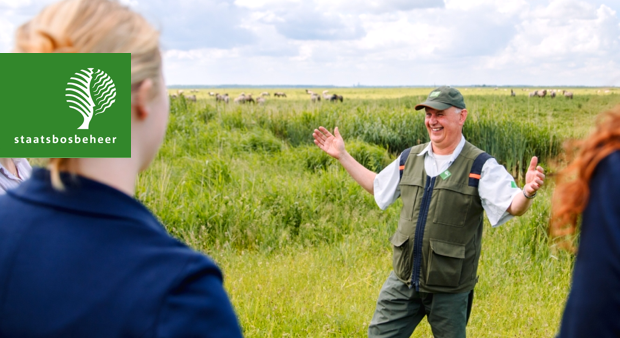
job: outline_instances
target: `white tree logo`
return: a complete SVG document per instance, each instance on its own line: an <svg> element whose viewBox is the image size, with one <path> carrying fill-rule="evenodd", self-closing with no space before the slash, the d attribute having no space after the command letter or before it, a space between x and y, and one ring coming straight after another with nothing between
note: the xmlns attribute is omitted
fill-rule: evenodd
<svg viewBox="0 0 620 338"><path fill-rule="evenodd" d="M78 111L83 116L84 121L78 129L89 129L89 124L94 115L102 114L115 102L116 90L113 80L108 74L99 69L95 73L92 67L87 70L82 70L74 74L79 77L71 77L72 82L68 82L67 95L67 101L70 105L69 107ZM77 95L73 94L74 91Z"/></svg>

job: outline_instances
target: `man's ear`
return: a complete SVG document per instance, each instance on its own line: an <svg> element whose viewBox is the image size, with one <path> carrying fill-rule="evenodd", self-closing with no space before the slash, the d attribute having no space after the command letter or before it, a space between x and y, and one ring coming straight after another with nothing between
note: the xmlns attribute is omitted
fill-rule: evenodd
<svg viewBox="0 0 620 338"><path fill-rule="evenodd" d="M463 109L461 112L460 121L459 120L460 125L463 125L467 117L468 113L467 109Z"/></svg>
<svg viewBox="0 0 620 338"><path fill-rule="evenodd" d="M132 111L135 111L138 119L142 120L146 119L149 115L149 109L147 108L147 104L149 101L149 97L152 91L153 83L151 79L147 79L138 84L137 88L133 90L132 97Z"/></svg>

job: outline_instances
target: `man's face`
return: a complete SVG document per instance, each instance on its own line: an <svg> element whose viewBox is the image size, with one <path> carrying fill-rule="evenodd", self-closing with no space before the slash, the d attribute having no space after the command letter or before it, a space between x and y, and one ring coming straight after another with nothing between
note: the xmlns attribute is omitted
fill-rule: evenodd
<svg viewBox="0 0 620 338"><path fill-rule="evenodd" d="M460 142L462 131L462 127L467 116L467 110L463 109L460 113L457 113L458 109L455 107L451 107L445 110L440 111L426 106L425 124L434 148L444 149Z"/></svg>

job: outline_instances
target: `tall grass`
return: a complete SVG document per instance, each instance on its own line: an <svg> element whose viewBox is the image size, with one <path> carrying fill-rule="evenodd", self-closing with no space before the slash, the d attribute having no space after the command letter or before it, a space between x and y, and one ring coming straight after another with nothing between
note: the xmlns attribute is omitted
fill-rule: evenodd
<svg viewBox="0 0 620 338"><path fill-rule="evenodd" d="M160 219L170 232L195 248L210 253L223 268L227 287L247 337L364 337L378 293L391 268L391 248L388 239L396 228L401 201L381 212L373 200L336 162L312 144L312 130L321 125L331 129L338 126L352 155L370 170L380 171L404 149L428 140L422 113L412 108L425 98L421 90L411 95L381 99L374 92L365 97L347 100L342 104L313 104L301 99L271 100L264 106L217 105L210 99L200 99L195 103L180 99L172 102L170 121L165 142L152 166L138 178L137 195ZM549 246L546 230L552 187L545 186L528 213L494 230L486 224L474 310L467 332L474 337L509 337L552 336L556 330L570 280L572 257ZM522 175L531 155L540 156L544 166L559 153L562 139L586 134L599 112L620 101L619 96L576 96L574 100L516 98L491 92L487 95L466 95L469 114L463 133L470 142L492 154L516 176ZM428 325L423 323L413 336L426 337L431 335Z"/></svg>

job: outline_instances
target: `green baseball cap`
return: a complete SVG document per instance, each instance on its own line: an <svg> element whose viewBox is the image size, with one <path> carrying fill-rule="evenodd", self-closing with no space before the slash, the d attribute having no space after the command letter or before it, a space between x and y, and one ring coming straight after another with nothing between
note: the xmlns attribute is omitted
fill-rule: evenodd
<svg viewBox="0 0 620 338"><path fill-rule="evenodd" d="M423 108L428 107L438 110L444 110L449 108L453 106L461 109L465 109L466 107L462 94L455 88L448 86L442 86L435 89L430 93L425 102L419 104L415 106L415 110L419 110Z"/></svg>

